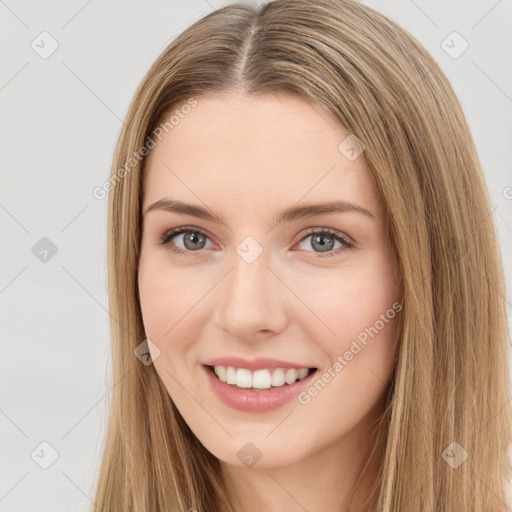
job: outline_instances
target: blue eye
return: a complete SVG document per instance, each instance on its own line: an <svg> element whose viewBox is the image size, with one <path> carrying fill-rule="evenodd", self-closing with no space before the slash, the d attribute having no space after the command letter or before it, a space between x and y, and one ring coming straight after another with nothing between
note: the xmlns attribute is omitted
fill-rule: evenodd
<svg viewBox="0 0 512 512"><path fill-rule="evenodd" d="M195 252L200 249L204 248L203 243L209 237L203 231L197 228L180 227L172 229L164 233L158 240L159 244L167 246L171 252L181 255L186 255L187 252ZM174 239L183 234L182 243L186 249L182 249L175 246ZM198 245L201 247L193 247Z"/></svg>
<svg viewBox="0 0 512 512"><path fill-rule="evenodd" d="M167 231L158 238L158 244L166 246L170 252L183 256L190 255L190 253L197 252L207 247L205 244L208 239L208 235L199 228L187 227L179 227ZM343 234L329 228L312 228L300 241L300 243L311 237L310 247L319 249L319 253L325 253L322 257L332 256L356 245L347 237ZM180 242L184 248L176 247L175 238L184 235ZM333 250L335 241L341 246Z"/></svg>
<svg viewBox="0 0 512 512"><path fill-rule="evenodd" d="M306 236L301 239L301 243L312 236L311 240L309 244L311 247L320 249L320 253L326 253L325 256L318 256L321 257L325 257L332 256L341 252L345 249L351 248L355 245L348 237L334 230L328 228L324 228L320 230L313 228ZM333 251L334 242L337 242L341 245L337 249ZM328 240L334 241L332 243Z"/></svg>

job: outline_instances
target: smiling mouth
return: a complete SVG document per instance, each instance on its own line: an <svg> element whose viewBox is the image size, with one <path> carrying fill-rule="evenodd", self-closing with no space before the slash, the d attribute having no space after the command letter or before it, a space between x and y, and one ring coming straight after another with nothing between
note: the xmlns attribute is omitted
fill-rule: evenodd
<svg viewBox="0 0 512 512"><path fill-rule="evenodd" d="M206 365L213 374L222 382L234 388L258 392L286 387L299 381L304 379L317 371L317 368L304 368L297 370L296 369L282 368L262 369L253 371L243 368L227 367L219 365Z"/></svg>

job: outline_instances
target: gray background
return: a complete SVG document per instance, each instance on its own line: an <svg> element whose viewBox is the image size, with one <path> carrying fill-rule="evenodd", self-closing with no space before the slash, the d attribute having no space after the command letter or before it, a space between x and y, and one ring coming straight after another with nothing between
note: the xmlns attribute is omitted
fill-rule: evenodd
<svg viewBox="0 0 512 512"><path fill-rule="evenodd" d="M0 158L1 164L0 209L1 232L0 293L1 322L0 397L0 512L90 510L109 398L110 359L106 267L106 200L95 200L91 191L108 179L113 149L130 100L148 67L175 36L194 21L227 2L69 0L64 2L0 0L2 58L0 62ZM469 121L485 169L509 284L512 276L512 137L511 1L388 1L363 1L403 25L427 47L453 84ZM469 43L469 48L456 59L447 54L441 43L455 30ZM51 42L38 36L46 30L60 46L45 60L31 46L33 41L48 50ZM48 252L46 263L34 254L47 236L58 252ZM59 456L46 470L39 466L52 462L52 449ZM511 295L508 291L509 326Z"/></svg>

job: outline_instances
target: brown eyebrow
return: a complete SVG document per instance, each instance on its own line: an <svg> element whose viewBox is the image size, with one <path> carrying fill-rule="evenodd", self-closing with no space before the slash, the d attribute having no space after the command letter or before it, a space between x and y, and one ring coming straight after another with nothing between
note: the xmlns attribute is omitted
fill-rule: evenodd
<svg viewBox="0 0 512 512"><path fill-rule="evenodd" d="M324 214L346 212L356 212L375 220L378 218L370 211L362 207L346 201L338 200L329 202L314 204L306 204L298 206L293 206L286 209L274 220L274 224L278 224L284 222L291 222L296 220ZM217 214L203 207L186 203L168 198L163 198L151 204L146 210L143 215L151 211L162 210L174 213L189 215L208 221L215 223L224 223L224 219Z"/></svg>

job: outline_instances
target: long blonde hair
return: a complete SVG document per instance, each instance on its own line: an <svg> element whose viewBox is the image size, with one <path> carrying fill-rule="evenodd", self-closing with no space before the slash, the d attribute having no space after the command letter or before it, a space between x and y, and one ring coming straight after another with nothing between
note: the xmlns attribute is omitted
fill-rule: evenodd
<svg viewBox="0 0 512 512"><path fill-rule="evenodd" d="M172 42L152 65L134 95L116 149L108 188L108 269L113 363L112 402L93 511L171 512L232 510L217 459L202 446L178 412L152 365L143 365L133 352L145 338L138 294L137 273L141 236L141 197L146 150L164 117L177 104L201 101L201 94L232 91L250 94L290 93L315 102L365 145L364 157L382 200L389 234L399 264L403 293L403 306L398 353L390 387L388 405L379 428L383 461L366 509L382 512L507 511L505 484L511 479L507 450L512 437L508 364L509 336L506 319L504 275L488 195L480 163L464 114L447 78L423 46L405 30L375 10L350 0L277 0L256 8L241 4L228 5L201 18Z"/></svg>

